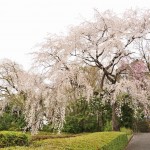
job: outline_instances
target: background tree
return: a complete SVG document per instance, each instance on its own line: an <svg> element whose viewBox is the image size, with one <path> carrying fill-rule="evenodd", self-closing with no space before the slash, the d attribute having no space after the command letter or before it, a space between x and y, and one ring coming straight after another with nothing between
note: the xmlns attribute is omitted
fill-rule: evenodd
<svg viewBox="0 0 150 150"><path fill-rule="evenodd" d="M149 22L149 11L135 11L129 10L122 15L123 16L118 16L112 12L108 11L103 13L95 12L95 18L91 21L86 21L78 26L71 28L70 32L65 36L51 36L43 46L41 51L36 54L36 61L41 64L44 68L50 75L48 78L53 82L54 80L51 76L55 75L55 79L61 76L62 78L61 82L65 81L62 76L68 77L69 74L73 75L78 65L79 66L90 66L98 68L102 74L99 87L99 93L103 99L106 98L111 99L112 109L113 107L112 116L112 122L114 131L119 129L116 112L117 107L116 100L113 96L116 88L111 88L118 84L117 82L119 76L125 68L119 69L120 63L132 54L132 50L134 43L140 39L145 40L145 37L148 36L150 23ZM107 96L104 96L105 91L107 86ZM79 81L86 81L84 77ZM67 79L72 82L70 77ZM74 66L73 69L71 69L72 65ZM87 88L91 88L88 85ZM65 93L62 94L65 95Z"/></svg>
<svg viewBox="0 0 150 150"><path fill-rule="evenodd" d="M0 87L1 101L0 100L1 106L1 113L3 116L3 112L8 110L7 109L7 108L12 109L11 110L13 114L17 114L18 117L22 115L24 115L26 123L27 123L27 128L31 128L32 132L32 133L36 133L42 121L41 122L44 112L42 102L42 93L41 89L43 89L42 78L37 75L32 74L24 71L21 67L21 66L16 63L9 60L5 60L1 62L0 67L0 83L1 83Z"/></svg>
<svg viewBox="0 0 150 150"><path fill-rule="evenodd" d="M29 72L23 70L21 66L9 60L6 60L0 63L0 92L1 100L0 102L1 112L6 111L6 106L10 105L12 110L18 114L23 114L27 123L25 130L30 129L33 135L43 126L43 118L46 118L49 124L51 124L53 129L60 132L63 128L65 117L69 114L75 114L80 116L82 113L82 131L85 131L85 122L90 120L85 117L93 115L96 120L97 131L102 130L107 121L111 121L108 115L112 111L112 122L113 130L119 130L119 122L120 116L124 114L123 108L127 109L126 105L134 110L134 116L139 108L144 110L142 114L149 115L149 94L148 92L150 88L149 75L149 38L150 21L149 19L150 15L149 11L135 11L129 10L121 15L117 15L112 12L108 11L101 13L95 10L95 15L93 20L89 21L85 21L79 25L71 28L69 32L65 35L51 35L43 45L39 51L34 53L34 57L35 63L33 67L37 69ZM125 104L125 98L118 99L118 97L123 94L127 95L132 98ZM135 61L140 51L141 55L141 60ZM68 111L68 108L73 110L73 113ZM81 106L78 108L73 108L79 105ZM106 121L104 115L108 117ZM81 111L81 114L79 115L79 111ZM93 124L91 128L93 130Z"/></svg>

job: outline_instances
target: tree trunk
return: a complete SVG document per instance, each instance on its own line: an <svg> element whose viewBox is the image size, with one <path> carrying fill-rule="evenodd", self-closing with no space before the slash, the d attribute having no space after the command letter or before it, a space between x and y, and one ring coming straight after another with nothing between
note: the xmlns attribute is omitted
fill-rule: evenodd
<svg viewBox="0 0 150 150"><path fill-rule="evenodd" d="M102 131L103 123L102 116L102 112L98 111L97 114L97 131Z"/></svg>
<svg viewBox="0 0 150 150"><path fill-rule="evenodd" d="M115 110L116 110L117 106L117 105L115 102L112 106L112 127L113 131L120 131L119 122L119 120Z"/></svg>

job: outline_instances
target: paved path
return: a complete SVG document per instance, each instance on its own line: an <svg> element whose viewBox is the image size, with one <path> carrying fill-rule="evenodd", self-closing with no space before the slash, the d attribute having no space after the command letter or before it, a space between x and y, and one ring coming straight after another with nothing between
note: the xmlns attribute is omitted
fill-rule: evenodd
<svg viewBox="0 0 150 150"><path fill-rule="evenodd" d="M139 134L135 134L129 143L126 149L124 150L150 150L150 133L137 133Z"/></svg>

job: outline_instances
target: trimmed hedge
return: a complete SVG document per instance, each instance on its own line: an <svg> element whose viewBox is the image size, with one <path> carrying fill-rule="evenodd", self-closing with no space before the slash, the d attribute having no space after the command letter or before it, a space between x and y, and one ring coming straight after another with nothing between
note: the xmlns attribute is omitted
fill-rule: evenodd
<svg viewBox="0 0 150 150"><path fill-rule="evenodd" d="M33 142L29 147L13 147L5 148L5 150L45 150L123 150L127 144L128 140L127 141L127 136L125 133L117 132L95 132L97 133L85 134L76 137L66 138L62 138L50 139L38 141Z"/></svg>
<svg viewBox="0 0 150 150"><path fill-rule="evenodd" d="M11 146L25 146L29 145L29 136L25 134L20 132L6 131L1 131L0 134L0 148Z"/></svg>
<svg viewBox="0 0 150 150"><path fill-rule="evenodd" d="M127 144L128 140L127 136L123 135L119 135L119 136L110 142L106 144L106 145L101 148L101 150L123 150Z"/></svg>
<svg viewBox="0 0 150 150"><path fill-rule="evenodd" d="M95 133L87 134L75 137L58 139L49 139L41 141L36 142L32 145L37 149L42 148L46 150L51 150L55 149L64 150L123 150L127 144L128 141L127 136L125 133L117 132L97 132Z"/></svg>

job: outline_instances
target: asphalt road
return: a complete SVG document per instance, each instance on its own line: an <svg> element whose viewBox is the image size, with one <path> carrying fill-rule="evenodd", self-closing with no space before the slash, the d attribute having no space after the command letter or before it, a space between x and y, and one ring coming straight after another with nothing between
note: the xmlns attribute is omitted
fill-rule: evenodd
<svg viewBox="0 0 150 150"><path fill-rule="evenodd" d="M126 149L124 150L150 150L150 133L137 133L139 134L135 134L129 143Z"/></svg>

